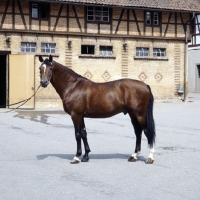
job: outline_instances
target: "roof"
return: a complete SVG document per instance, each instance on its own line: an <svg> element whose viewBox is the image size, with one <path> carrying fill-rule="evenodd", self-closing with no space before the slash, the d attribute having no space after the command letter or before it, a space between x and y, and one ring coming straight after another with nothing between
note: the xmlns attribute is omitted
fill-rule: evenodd
<svg viewBox="0 0 200 200"><path fill-rule="evenodd" d="M181 11L196 12L200 12L200 0L190 0L186 1L182 0L35 0L38 1L45 2L64 3L83 4L89 5L90 4L97 5L114 6L125 7L129 7L147 9L155 9L164 10Z"/></svg>

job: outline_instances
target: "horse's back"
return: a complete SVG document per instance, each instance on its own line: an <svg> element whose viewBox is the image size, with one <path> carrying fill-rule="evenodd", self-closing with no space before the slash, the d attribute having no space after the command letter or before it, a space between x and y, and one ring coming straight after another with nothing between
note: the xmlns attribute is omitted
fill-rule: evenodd
<svg viewBox="0 0 200 200"><path fill-rule="evenodd" d="M109 117L122 112L126 113L132 110L136 110L138 107L142 107L143 103L145 108L148 102L149 96L149 91L146 84L140 81L135 80L131 79L119 79L121 80L112 81L104 83L99 83L89 82L85 83L85 91L87 91L86 105L85 116L92 117Z"/></svg>

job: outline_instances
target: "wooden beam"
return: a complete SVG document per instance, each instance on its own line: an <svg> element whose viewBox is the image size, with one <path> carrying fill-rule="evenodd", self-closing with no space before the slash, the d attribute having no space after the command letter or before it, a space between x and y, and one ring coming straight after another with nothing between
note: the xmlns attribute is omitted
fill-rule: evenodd
<svg viewBox="0 0 200 200"><path fill-rule="evenodd" d="M173 37L161 37L153 36L155 37L149 36L138 36L122 34L117 35L111 34L113 35L107 34L100 34L82 33L73 32L67 33L64 31L57 31L56 33L57 35L72 36L84 37L84 36L88 37L92 37L96 38L98 37L103 38L101 37L116 38L120 39L122 38L129 39L127 38L136 39L146 39L163 40L185 41L185 37L181 37L177 38ZM53 31L44 31L26 30L20 30L6 29L6 32L9 33L21 33L36 34L38 35L43 34L49 35L53 34L54 36L55 32ZM1 33L5 33L5 29L1 29L0 32Z"/></svg>
<svg viewBox="0 0 200 200"><path fill-rule="evenodd" d="M12 28L15 29L15 0L12 0Z"/></svg>
<svg viewBox="0 0 200 200"><path fill-rule="evenodd" d="M134 10L132 10L133 15L137 26L137 29L140 36L141 34L141 33L138 22L136 14Z"/></svg>
<svg viewBox="0 0 200 200"><path fill-rule="evenodd" d="M168 18L168 22L164 33L164 36L166 36L166 32L167 33L170 20L171 20L172 12L170 12L170 14Z"/></svg>
<svg viewBox="0 0 200 200"><path fill-rule="evenodd" d="M180 14L181 20L184 32L186 31L186 29L183 19L181 12Z"/></svg>
<svg viewBox="0 0 200 200"><path fill-rule="evenodd" d="M57 30L56 29L57 24L58 26L58 22L62 12L63 6L63 4L61 4L58 14L57 18L56 19L56 20L53 31Z"/></svg>
<svg viewBox="0 0 200 200"><path fill-rule="evenodd" d="M24 25L26 30L27 30L27 25L26 24L24 15L22 9L21 5L19 0L17 0L18 5L22 19Z"/></svg>
<svg viewBox="0 0 200 200"><path fill-rule="evenodd" d="M118 23L116 27L115 34L116 34L119 28L120 23L123 16L124 10L123 8L122 10L120 16L118 20Z"/></svg>
<svg viewBox="0 0 200 200"><path fill-rule="evenodd" d="M162 25L163 27L162 18L162 12L159 13L160 21L160 37L162 37Z"/></svg>
<svg viewBox="0 0 200 200"><path fill-rule="evenodd" d="M128 8L127 10L127 33L129 36L130 23L130 13Z"/></svg>
<svg viewBox="0 0 200 200"><path fill-rule="evenodd" d="M69 5L67 3L67 9L66 7L67 11L67 27L66 25L67 29L67 32L69 32Z"/></svg>
<svg viewBox="0 0 200 200"><path fill-rule="evenodd" d="M80 30L82 32L81 24L80 23L76 10L74 5L72 5L72 6L75 16L77 22Z"/></svg>
<svg viewBox="0 0 200 200"><path fill-rule="evenodd" d="M112 8L109 8L109 13L110 27L110 34L112 34L113 29L113 25L112 12Z"/></svg>
<svg viewBox="0 0 200 200"><path fill-rule="evenodd" d="M5 20L6 15L10 1L11 0L7 0L7 1L3 15L0 26L0 29L2 29L3 24Z"/></svg>
<svg viewBox="0 0 200 200"><path fill-rule="evenodd" d="M177 37L177 13L175 13L175 37Z"/></svg>

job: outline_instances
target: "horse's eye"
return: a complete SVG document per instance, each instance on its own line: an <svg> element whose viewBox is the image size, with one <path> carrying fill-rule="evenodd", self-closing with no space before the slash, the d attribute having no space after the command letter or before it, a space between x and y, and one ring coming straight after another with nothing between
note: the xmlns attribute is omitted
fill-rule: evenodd
<svg viewBox="0 0 200 200"><path fill-rule="evenodd" d="M53 69L54 68L50 68L51 72Z"/></svg>

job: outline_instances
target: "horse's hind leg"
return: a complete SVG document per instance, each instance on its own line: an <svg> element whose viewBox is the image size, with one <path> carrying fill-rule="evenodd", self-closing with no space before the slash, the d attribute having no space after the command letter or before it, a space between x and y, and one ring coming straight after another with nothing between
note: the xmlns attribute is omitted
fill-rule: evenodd
<svg viewBox="0 0 200 200"><path fill-rule="evenodd" d="M82 159L81 161L84 162L88 162L89 160L89 156L88 155L90 151L90 150L87 139L87 134L85 126L84 119L83 120L83 124L82 122L83 126L81 132L81 136L84 144L85 150L85 154Z"/></svg>
<svg viewBox="0 0 200 200"><path fill-rule="evenodd" d="M131 121L133 125L135 131L136 139L136 145L134 154L132 154L130 158L127 160L130 162L135 162L137 159L137 155L140 153L141 149L141 142L142 132L142 128L140 124L138 123L137 119L133 118L135 117L133 116L130 114L129 113L131 120Z"/></svg>
<svg viewBox="0 0 200 200"><path fill-rule="evenodd" d="M150 148L149 153L149 155L145 162L147 164L153 164L154 160L153 154L154 156L155 150L153 144L151 145L148 144L149 148ZM148 140L148 136L146 132L144 131L145 136L146 134L146 136Z"/></svg>

